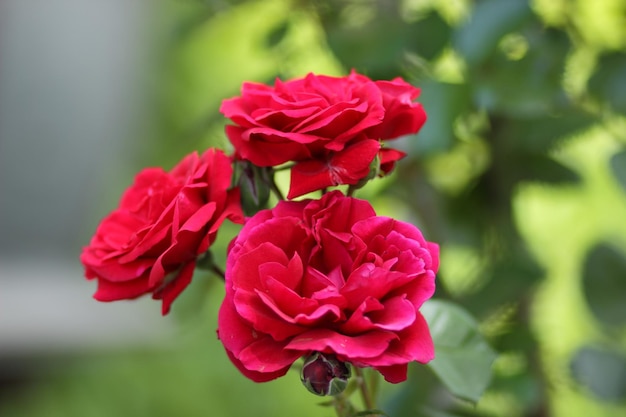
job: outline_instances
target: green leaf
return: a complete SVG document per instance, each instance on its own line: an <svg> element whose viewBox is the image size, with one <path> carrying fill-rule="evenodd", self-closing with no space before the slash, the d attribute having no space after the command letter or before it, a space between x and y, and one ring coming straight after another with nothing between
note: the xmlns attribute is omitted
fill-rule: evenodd
<svg viewBox="0 0 626 417"><path fill-rule="evenodd" d="M626 149L614 155L613 155L610 161L611 167L615 176L624 189L626 190Z"/></svg>
<svg viewBox="0 0 626 417"><path fill-rule="evenodd" d="M626 357L622 354L606 349L589 346L585 346L577 351L570 364L572 373L575 379L582 385L589 389L594 395L603 400L615 402L626 399Z"/></svg>
<svg viewBox="0 0 626 417"><path fill-rule="evenodd" d="M479 332L477 323L472 316L460 307L452 303L438 300L431 300L425 303L421 310L429 325L435 346L436 359L432 360L428 365L451 392L458 397L475 402L478 400L490 382L492 373L491 366L497 355Z"/></svg>
<svg viewBox="0 0 626 417"><path fill-rule="evenodd" d="M590 308L597 318L608 325L626 325L626 308L624 308L624 294L626 294L626 255L605 243L601 243L595 246L588 255L585 264L583 278L584 293Z"/></svg>
<svg viewBox="0 0 626 417"><path fill-rule="evenodd" d="M420 416L427 417L427 413L422 412L425 407L441 408L433 403L435 397L438 405L443 393L445 400L453 401L454 399L451 393L445 389L440 381L432 371L427 367L414 364L416 366L410 366L407 381L394 387L391 391L382 398L381 408L386 411L389 416Z"/></svg>

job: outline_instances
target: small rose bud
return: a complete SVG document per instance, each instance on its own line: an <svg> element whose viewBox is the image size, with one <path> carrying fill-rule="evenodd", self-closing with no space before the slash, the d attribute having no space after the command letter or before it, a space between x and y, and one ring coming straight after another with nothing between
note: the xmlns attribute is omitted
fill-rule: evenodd
<svg viewBox="0 0 626 417"><path fill-rule="evenodd" d="M323 396L328 395L336 395L342 392L347 387L349 379L351 375L349 364L338 360L334 355L314 352L305 358L301 374L301 380L305 387L311 392L317 395Z"/></svg>

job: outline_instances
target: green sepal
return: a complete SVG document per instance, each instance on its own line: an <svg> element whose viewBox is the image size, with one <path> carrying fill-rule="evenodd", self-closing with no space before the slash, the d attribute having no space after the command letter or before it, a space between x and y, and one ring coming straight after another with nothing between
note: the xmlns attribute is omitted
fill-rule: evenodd
<svg viewBox="0 0 626 417"><path fill-rule="evenodd" d="M259 211L266 208L270 196L271 186L271 179L273 172L271 167L259 167L248 161L237 161L235 164L235 184L239 187L241 195L241 203L245 216L251 216L255 214Z"/></svg>

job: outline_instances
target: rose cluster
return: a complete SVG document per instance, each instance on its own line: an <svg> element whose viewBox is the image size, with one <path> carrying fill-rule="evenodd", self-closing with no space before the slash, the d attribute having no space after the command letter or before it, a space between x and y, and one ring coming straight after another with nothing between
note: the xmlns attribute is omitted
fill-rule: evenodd
<svg viewBox="0 0 626 417"><path fill-rule="evenodd" d="M92 239L81 255L86 277L97 281L96 300L105 301L132 299L147 294L162 301L162 314L167 314L173 301L190 283L200 258L209 252L225 220L244 225L229 246L225 274L225 296L219 312L218 334L232 363L247 377L259 383L284 375L296 360L305 358L302 381L317 394L335 393L350 375L349 365L377 369L389 382L405 381L408 362L426 363L435 357L429 329L419 309L433 295L439 260L438 245L425 240L420 230L412 224L377 215L369 202L351 197L352 192L372 178L388 174L405 153L389 147L386 141L418 132L427 118L421 105L415 101L420 91L400 78L377 82L355 72L343 77L313 75L269 85L245 83L240 96L222 101L221 112L232 122L224 130L234 149L231 155L215 149L188 155L169 172L154 167L141 171L122 197L118 207L101 221ZM257 207L245 217L236 172L242 167L251 167L254 185L274 190L280 201L273 207ZM291 178L286 201L272 179L276 169L290 169ZM292 199L318 191L322 194L298 201ZM349 195L344 195L342 184L350 187Z"/></svg>

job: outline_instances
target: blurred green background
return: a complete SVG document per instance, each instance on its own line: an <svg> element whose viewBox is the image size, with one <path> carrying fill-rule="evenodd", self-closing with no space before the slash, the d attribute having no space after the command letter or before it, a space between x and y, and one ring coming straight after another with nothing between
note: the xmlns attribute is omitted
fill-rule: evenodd
<svg viewBox="0 0 626 417"><path fill-rule="evenodd" d="M166 318L159 318L159 304L148 300L102 305L90 300L94 284L84 282L76 258L102 216L111 210L136 171L147 165L170 167L190 151L211 146L228 147L218 109L222 99L237 95L242 81L272 82L313 72L340 76L353 69L379 80L400 76L420 87L429 120L418 136L401 138L393 143L409 153L390 178L375 181L356 195L370 200L380 213L411 221L441 245L442 262L436 297L460 303L480 321L482 331L499 354L490 388L476 406L451 397L426 367L413 366L408 383L384 386L379 404L391 417L416 416L589 417L626 415L626 6L625 0L250 0L173 0L92 2L98 6L55 0L42 7L30 1L8 0L0 5L0 196L2 239L0 262L0 417L272 416L332 416L334 412L302 387L296 371L267 384L254 384L240 375L227 359L215 335L216 314L223 291L218 282L200 272ZM220 257L237 228L223 230L214 253Z"/></svg>

